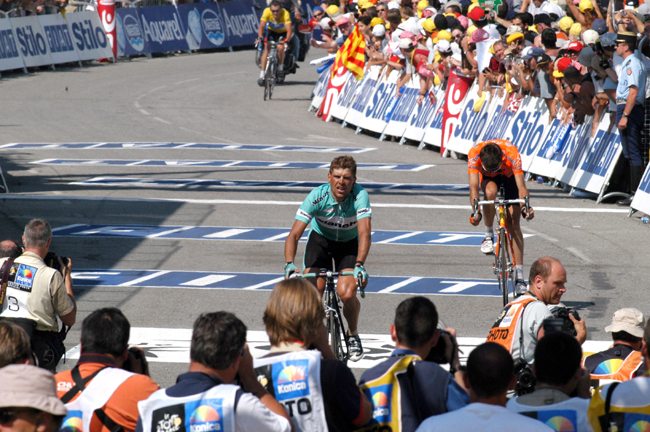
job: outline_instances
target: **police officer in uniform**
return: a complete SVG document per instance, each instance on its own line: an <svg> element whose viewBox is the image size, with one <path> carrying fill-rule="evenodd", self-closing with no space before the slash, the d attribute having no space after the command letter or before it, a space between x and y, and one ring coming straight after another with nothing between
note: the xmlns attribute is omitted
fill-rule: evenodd
<svg viewBox="0 0 650 432"><path fill-rule="evenodd" d="M39 361L39 366L54 371L58 362L65 349L58 333L57 314L65 326L72 326L76 319L76 303L72 289L71 268L71 260L65 265L59 260L63 274L45 264L44 259L48 253L52 237L51 228L48 222L42 219L33 219L26 225L22 239L24 246L24 253L11 263L10 258L0 260L0 274L4 272L6 265L10 265L6 289L0 291L0 300L2 307L0 318L9 320L24 328L30 336L33 350Z"/></svg>
<svg viewBox="0 0 650 432"><path fill-rule="evenodd" d="M628 160L630 167L630 185L631 197L618 201L618 205L627 206L631 204L635 192L644 173L644 168L641 150L641 142L645 113L644 101L645 97L646 69L642 62L634 54L637 42L637 34L628 32L618 32L616 42L616 53L624 59L618 79L618 83L616 91L616 119L620 134L624 157Z"/></svg>

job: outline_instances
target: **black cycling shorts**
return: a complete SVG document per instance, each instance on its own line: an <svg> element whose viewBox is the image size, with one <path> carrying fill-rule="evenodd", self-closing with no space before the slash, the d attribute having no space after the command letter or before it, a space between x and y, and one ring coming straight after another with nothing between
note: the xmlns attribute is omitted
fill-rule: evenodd
<svg viewBox="0 0 650 432"><path fill-rule="evenodd" d="M328 239L312 230L309 235L303 258L303 268L306 269L312 268L319 269L323 268L334 271L341 271L347 268L354 268L357 260L358 246L358 238L345 242L339 242ZM334 259L335 269L332 266L332 259Z"/></svg>
<svg viewBox="0 0 650 432"><path fill-rule="evenodd" d="M484 176L481 186L482 190L485 191L487 183L494 182L497 186L497 195L499 190L503 185L505 192L505 199L519 199L519 192L514 175L509 177L502 175L496 175L498 176L492 177Z"/></svg>
<svg viewBox="0 0 650 432"><path fill-rule="evenodd" d="M279 42L279 41L282 36L286 40L287 33L286 32L282 33L280 33L272 31L268 31L267 34L267 38L266 36L267 41L272 41Z"/></svg>

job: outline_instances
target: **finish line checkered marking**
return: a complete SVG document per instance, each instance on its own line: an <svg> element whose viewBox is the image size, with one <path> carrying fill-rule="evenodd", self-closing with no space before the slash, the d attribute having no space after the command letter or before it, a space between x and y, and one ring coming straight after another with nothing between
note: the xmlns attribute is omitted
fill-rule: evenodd
<svg viewBox="0 0 650 432"><path fill-rule="evenodd" d="M99 286L155 288L216 289L261 290L272 290L275 285L284 279L284 274L219 272L180 271L166 270L133 270L90 269L73 271L72 276L75 287L94 287ZM466 279L433 277L373 276L371 271L370 281L365 293L425 294L462 295L501 297L496 279Z"/></svg>
<svg viewBox="0 0 650 432"><path fill-rule="evenodd" d="M192 329L131 327L129 345L143 348L148 362L167 363L181 363L189 365L190 357L189 353ZM349 368L362 369L367 369L375 366L388 358L396 347L389 334L360 334L364 351L364 357L358 362L348 362ZM271 345L265 331L247 331L247 341L251 354L255 359L268 354ZM485 341L485 338L471 337L460 337L457 339L459 346L461 363L465 364L469 355L474 348ZM582 346L584 353L588 354L605 350L611 345L611 341L594 341L588 340ZM66 358L71 359L79 359L80 345L77 345L67 351ZM448 365L443 365L444 369L448 369Z"/></svg>
<svg viewBox="0 0 650 432"><path fill-rule="evenodd" d="M71 185L123 187L165 187L198 189L199 188L247 188L251 189L276 188L299 189L311 189L321 186L324 182L302 181L275 181L271 180L261 181L223 180L199 179L159 179L137 178L107 177L96 177L91 179L68 183ZM396 191L464 191L469 190L469 186L465 184L435 184L395 183L364 183L360 183L367 190Z"/></svg>
<svg viewBox="0 0 650 432"><path fill-rule="evenodd" d="M94 149L98 148L105 149L200 149L233 150L272 151L281 151L304 152L358 154L376 150L375 148L333 147L303 146L281 145L245 144L213 143L149 143L141 142L139 143L11 143L0 146L0 150L22 149L37 150L60 149Z"/></svg>
<svg viewBox="0 0 650 432"><path fill-rule="evenodd" d="M189 166L229 168L229 167L248 168L261 168L302 169L329 169L330 162L321 163L317 162L283 162L261 161L229 160L164 160L144 159L140 160L126 159L45 159L37 161L31 162L32 164L47 165L92 166L150 166L185 167ZM356 167L360 170L399 171L409 171L416 172L435 166L430 164L421 165L407 164L358 163Z"/></svg>
<svg viewBox="0 0 650 432"><path fill-rule="evenodd" d="M203 227L191 226L168 226L124 224L74 224L51 230L55 236L128 238L210 240L284 242L291 228L267 228L227 227L207 226ZM473 232L399 231L375 230L372 234L372 245L383 244L420 245L465 246L480 246L485 234ZM306 241L309 233L305 232L300 240ZM524 234L525 238L533 236L530 234Z"/></svg>

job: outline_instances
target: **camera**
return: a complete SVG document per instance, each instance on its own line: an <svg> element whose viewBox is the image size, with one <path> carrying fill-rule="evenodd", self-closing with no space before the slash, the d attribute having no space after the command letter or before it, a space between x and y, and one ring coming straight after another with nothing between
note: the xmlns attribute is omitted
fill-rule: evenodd
<svg viewBox="0 0 650 432"><path fill-rule="evenodd" d="M60 264L58 260L58 256L54 252L50 251L47 254L44 259L45 264L50 267L58 271L63 274L63 269ZM65 266L68 266L69 258L60 256L61 260Z"/></svg>
<svg viewBox="0 0 650 432"><path fill-rule="evenodd" d="M450 333L443 329L439 329L440 335L436 344L431 350L428 356L423 360L441 364L447 364L448 360L445 356L446 345L446 341L443 335L448 335L453 345L454 339Z"/></svg>
<svg viewBox="0 0 650 432"><path fill-rule="evenodd" d="M578 313L574 308L569 308L562 306L556 306L549 310L555 319L561 319L563 322L561 329L558 325L558 330L562 331L566 333L575 337L577 334L573 321L569 318L569 314L573 315L576 320L580 320Z"/></svg>
<svg viewBox="0 0 650 432"><path fill-rule="evenodd" d="M515 374L517 377L517 383L514 390L517 396L528 394L533 392L536 380L531 367L524 359L520 358L514 362L514 368Z"/></svg>

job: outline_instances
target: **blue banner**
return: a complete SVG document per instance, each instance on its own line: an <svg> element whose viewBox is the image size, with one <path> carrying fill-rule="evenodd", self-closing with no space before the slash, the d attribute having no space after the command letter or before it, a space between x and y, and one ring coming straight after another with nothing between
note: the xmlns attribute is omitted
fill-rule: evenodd
<svg viewBox="0 0 650 432"><path fill-rule="evenodd" d="M259 19L257 15L254 0L240 0L238 1L230 1L223 3L219 3L220 9L227 35L227 46L233 46L254 45L256 39L258 35L259 23Z"/></svg>
<svg viewBox="0 0 650 432"><path fill-rule="evenodd" d="M150 53L144 35L140 22L138 14L138 9L134 8L120 8L116 10L116 19L117 47L117 56L129 56Z"/></svg>
<svg viewBox="0 0 650 432"><path fill-rule="evenodd" d="M226 36L225 25L217 3L209 2L211 3L205 3L183 4L178 6L178 12L180 16L183 27L186 31L186 39L190 49L206 49L226 47L229 46Z"/></svg>
<svg viewBox="0 0 650 432"><path fill-rule="evenodd" d="M170 5L166 6L159 6L138 8L138 12L144 37L150 52L158 52L187 51L189 48L181 22L181 20L175 6Z"/></svg>

